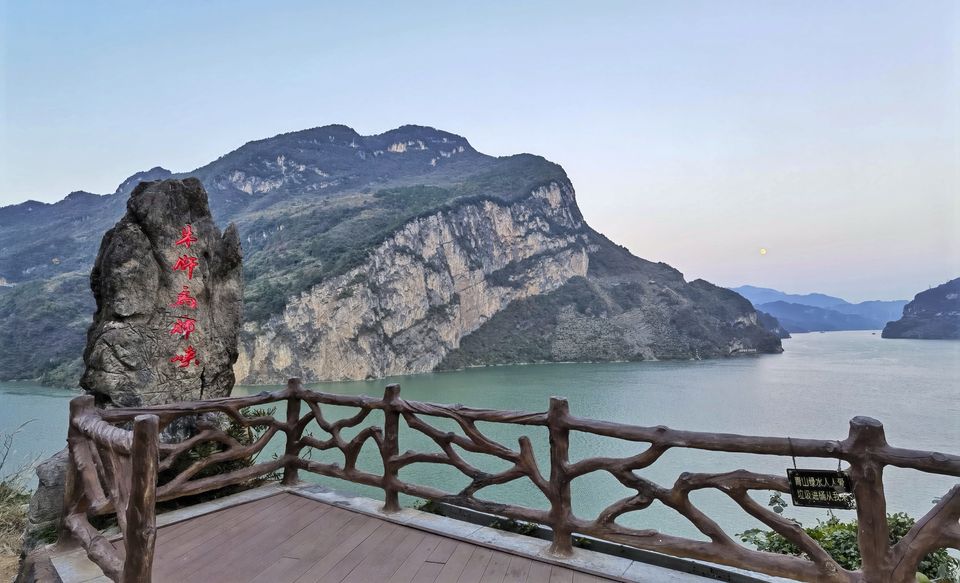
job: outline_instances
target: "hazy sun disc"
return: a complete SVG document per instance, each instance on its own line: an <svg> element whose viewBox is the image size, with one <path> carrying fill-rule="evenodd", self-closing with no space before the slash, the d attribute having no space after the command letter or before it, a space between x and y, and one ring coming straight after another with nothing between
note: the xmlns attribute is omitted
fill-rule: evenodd
<svg viewBox="0 0 960 583"><path fill-rule="evenodd" d="M759 252L761 256L762 255L766 255L767 253L767 249L765 248L760 248Z"/></svg>

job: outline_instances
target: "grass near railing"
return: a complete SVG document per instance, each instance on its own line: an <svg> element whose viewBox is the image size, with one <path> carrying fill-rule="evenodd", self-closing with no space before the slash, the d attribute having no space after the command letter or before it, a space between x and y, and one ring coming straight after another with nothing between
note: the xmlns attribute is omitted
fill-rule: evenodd
<svg viewBox="0 0 960 583"><path fill-rule="evenodd" d="M20 463L15 466L11 456L16 436L28 422L20 426L12 432L0 435L0 581L11 581L16 574L21 550L22 537L27 523L28 506L30 494L24 485L33 463Z"/></svg>

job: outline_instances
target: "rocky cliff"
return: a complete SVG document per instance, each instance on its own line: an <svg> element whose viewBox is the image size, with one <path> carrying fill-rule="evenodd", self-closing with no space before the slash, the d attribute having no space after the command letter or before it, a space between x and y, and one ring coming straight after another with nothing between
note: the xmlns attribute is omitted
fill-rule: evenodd
<svg viewBox="0 0 960 583"><path fill-rule="evenodd" d="M792 337L789 332L779 321L776 317L761 310L757 310L759 323L766 329L781 339L787 339Z"/></svg>
<svg viewBox="0 0 960 583"><path fill-rule="evenodd" d="M531 191L528 197L512 204L491 200L479 201L411 220L373 250L361 265L320 284L291 299L282 314L261 325L252 322L246 326L237 373L246 382L269 382L292 375L310 379L355 379L433 370L449 351L458 347L460 341L512 302L556 290L575 276L585 276L588 270L587 235L579 215L572 212L575 205L571 188L554 182ZM511 268L516 272L508 277L505 272Z"/></svg>
<svg viewBox="0 0 960 583"><path fill-rule="evenodd" d="M72 346L76 326L86 326L84 311L91 303L77 283L93 260L100 234L120 217L131 189L142 179L197 177L209 194L210 206L218 222L235 221L244 250L244 322L236 370L238 382L276 382L294 374L310 380L369 377L491 363L568 360L620 360L711 357L780 350L779 340L758 325L756 310L740 296L702 281L688 282L672 267L639 259L588 227L578 209L572 184L561 167L532 154L496 158L476 152L463 137L429 128L408 126L375 136L362 136L344 126L325 126L250 143L192 172L173 175L159 167L125 180L113 195L74 194L55 206L32 202L0 209L0 275L14 285L0 289L0 323L14 322L37 342L0 362L0 378L69 378L79 347Z"/></svg>
<svg viewBox="0 0 960 583"><path fill-rule="evenodd" d="M706 358L781 351L778 338L764 330L749 302L736 294L700 280L688 284L677 270L637 258L589 228L581 219L570 183L552 182L511 203L486 199L412 220L376 248L360 266L316 286L288 302L282 314L262 324L247 323L236 375L245 382L271 382L291 375L310 380L356 379L509 362L608 361Z"/></svg>
<svg viewBox="0 0 960 583"><path fill-rule="evenodd" d="M904 307L903 316L898 320L890 322L883 328L882 338L935 339L960 339L960 277L933 288L919 293Z"/></svg>

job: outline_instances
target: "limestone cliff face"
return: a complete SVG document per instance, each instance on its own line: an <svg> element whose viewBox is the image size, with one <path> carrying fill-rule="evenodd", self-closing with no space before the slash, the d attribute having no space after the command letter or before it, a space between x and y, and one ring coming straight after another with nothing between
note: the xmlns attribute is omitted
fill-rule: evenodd
<svg viewBox="0 0 960 583"><path fill-rule="evenodd" d="M371 378L477 365L528 362L690 359L781 352L780 340L761 326L753 306L741 296L700 280L687 283L680 272L666 265L644 261L599 235L583 222L569 181L554 181L511 203L489 198L473 200L410 221L370 252L362 264L289 300L283 313L262 324L245 324L235 373L240 383L275 383L294 375L309 381Z"/></svg>
<svg viewBox="0 0 960 583"><path fill-rule="evenodd" d="M589 263L586 250L587 236L576 208L572 188L555 182L532 191L527 198L510 205L487 198L412 220L371 253L364 264L289 301L282 315L261 326L246 324L235 371L241 383L275 382L279 378L298 376L307 380L358 379L433 370L448 352L459 345L459 341L515 300L549 292L562 286L573 277L586 275Z"/></svg>

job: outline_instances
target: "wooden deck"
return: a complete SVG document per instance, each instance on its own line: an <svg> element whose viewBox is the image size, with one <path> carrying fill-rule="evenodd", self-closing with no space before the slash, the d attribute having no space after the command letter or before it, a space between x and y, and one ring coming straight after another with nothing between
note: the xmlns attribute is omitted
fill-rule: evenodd
<svg viewBox="0 0 960 583"><path fill-rule="evenodd" d="M337 583L548 583L595 583L611 580L429 533L290 493L280 493L269 497L228 508L158 529L154 578L155 583L184 583L192 581L234 583L246 582L267 583L310 582Z"/></svg>

